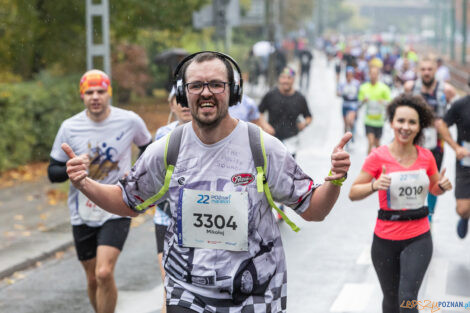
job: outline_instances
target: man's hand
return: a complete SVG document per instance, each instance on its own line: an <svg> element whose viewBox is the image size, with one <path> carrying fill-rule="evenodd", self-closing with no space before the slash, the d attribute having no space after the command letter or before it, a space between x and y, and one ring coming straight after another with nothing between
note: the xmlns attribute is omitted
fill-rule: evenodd
<svg viewBox="0 0 470 313"><path fill-rule="evenodd" d="M308 124L305 122L299 122L301 123L297 123L297 127L299 131L302 131Z"/></svg>
<svg viewBox="0 0 470 313"><path fill-rule="evenodd" d="M468 151L465 147L459 146L455 149L457 159L460 160L465 157L466 157L470 156L470 151Z"/></svg>
<svg viewBox="0 0 470 313"><path fill-rule="evenodd" d="M82 188L85 182L85 179L88 175L89 158L86 154L78 156L74 153L71 147L68 144L64 143L60 146L70 159L66 163L67 170L66 171L72 184L78 189Z"/></svg>
<svg viewBox="0 0 470 313"><path fill-rule="evenodd" d="M386 190L390 187L391 183L391 178L390 176L386 174L386 169L385 165L382 165L382 172L380 176L372 185L373 190Z"/></svg>
<svg viewBox="0 0 470 313"><path fill-rule="evenodd" d="M342 138L339 144L335 147L331 156L331 161L332 165L331 170L332 175L325 177L325 181L330 181L340 179L344 177L347 173L351 164L350 159L349 153L343 150L343 148L352 137L352 133L347 131Z"/></svg>
<svg viewBox="0 0 470 313"><path fill-rule="evenodd" d="M265 123L262 128L269 134L273 136L275 135L275 131L274 129L269 123Z"/></svg>

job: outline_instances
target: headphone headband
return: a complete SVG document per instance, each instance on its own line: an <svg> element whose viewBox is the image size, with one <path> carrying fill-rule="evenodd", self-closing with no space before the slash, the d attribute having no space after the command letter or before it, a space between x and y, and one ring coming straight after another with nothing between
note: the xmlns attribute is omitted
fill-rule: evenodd
<svg viewBox="0 0 470 313"><path fill-rule="evenodd" d="M174 72L174 77L175 81L178 80L178 76L180 71L184 64L195 57L200 54L207 53L211 53L216 55L222 58L230 61L235 67L241 78L241 70L237 62L230 56L226 54L219 52L206 50L208 51L201 51L191 54L187 56L182 60L180 62L177 66Z"/></svg>
<svg viewBox="0 0 470 313"><path fill-rule="evenodd" d="M184 88L183 83L183 77L179 77L181 69L186 63L194 58L198 55L205 53L209 53L213 54L222 59L228 60L237 71L239 76L239 81L237 85L234 77L234 84L230 88L230 98L229 105L234 105L241 101L242 96L243 84L242 73L240 68L237 62L230 56L226 54L220 52L214 51L200 51L187 56L177 65L177 66L174 72L174 87L176 91L177 102L186 107L188 106L187 99Z"/></svg>

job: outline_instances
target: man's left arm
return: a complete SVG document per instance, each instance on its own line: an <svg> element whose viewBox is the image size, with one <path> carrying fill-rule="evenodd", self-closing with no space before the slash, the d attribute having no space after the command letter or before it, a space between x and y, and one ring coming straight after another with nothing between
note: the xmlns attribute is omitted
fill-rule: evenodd
<svg viewBox="0 0 470 313"><path fill-rule="evenodd" d="M263 129L266 132L271 135L275 135L275 131L273 127L268 123L264 117L264 115L260 113L258 118L250 121L251 122L257 125Z"/></svg>
<svg viewBox="0 0 470 313"><path fill-rule="evenodd" d="M342 138L339 144L335 147L331 156L331 170L330 175L325 178L325 183L316 189L311 196L309 205L305 212L300 215L307 221L322 221L330 212L336 202L340 192L340 187L347 175L351 163L350 160L349 154L343 149L346 144L352 137L351 133L347 132Z"/></svg>
<svg viewBox="0 0 470 313"><path fill-rule="evenodd" d="M309 109L308 106L306 99L303 97L302 111L301 113L304 118L304 121L297 124L299 131L301 131L305 128L311 123L313 119Z"/></svg>
<svg viewBox="0 0 470 313"><path fill-rule="evenodd" d="M456 100L457 93L455 89L451 84L447 83L445 83L444 86L444 93L446 97L446 101L448 105L449 104Z"/></svg>
<svg viewBox="0 0 470 313"><path fill-rule="evenodd" d="M134 124L134 135L133 142L138 146L139 150L139 156L138 154L139 158L146 149L152 142L152 137L145 124L145 123L140 116L136 115L136 118Z"/></svg>

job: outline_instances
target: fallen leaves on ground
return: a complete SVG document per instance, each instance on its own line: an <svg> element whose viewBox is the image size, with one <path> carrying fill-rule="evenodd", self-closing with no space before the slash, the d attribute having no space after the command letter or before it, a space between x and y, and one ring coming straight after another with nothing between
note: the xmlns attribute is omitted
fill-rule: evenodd
<svg viewBox="0 0 470 313"><path fill-rule="evenodd" d="M56 252L54 257L57 259L62 259L64 256L64 251L58 251L60 252Z"/></svg>
<svg viewBox="0 0 470 313"><path fill-rule="evenodd" d="M131 228L137 227L141 225L141 224L145 222L146 218L145 220L144 216L140 215L139 216L132 218L131 223Z"/></svg>
<svg viewBox="0 0 470 313"><path fill-rule="evenodd" d="M67 193L59 189L49 189L47 192L48 204L51 205L56 205L61 202L66 200L67 198Z"/></svg>
<svg viewBox="0 0 470 313"><path fill-rule="evenodd" d="M33 163L18 167L18 168L6 171L0 174L0 188L11 187L18 183L36 181L40 178L46 175L47 171L48 162L36 162L38 163Z"/></svg>
<svg viewBox="0 0 470 313"><path fill-rule="evenodd" d="M24 225L20 224L14 224L14 229L17 230L25 230L26 228Z"/></svg>
<svg viewBox="0 0 470 313"><path fill-rule="evenodd" d="M24 216L21 214L17 214L19 215L15 215L14 218L15 221L22 221L24 220Z"/></svg>
<svg viewBox="0 0 470 313"><path fill-rule="evenodd" d="M47 220L50 214L49 212L47 213L43 213L39 215L40 219L44 221Z"/></svg>
<svg viewBox="0 0 470 313"><path fill-rule="evenodd" d="M43 223L38 223L37 226L37 230L41 232L45 232L49 230L48 229Z"/></svg>
<svg viewBox="0 0 470 313"><path fill-rule="evenodd" d="M13 238L15 235L15 233L11 231L6 231L3 233L4 237L10 238Z"/></svg>
<svg viewBox="0 0 470 313"><path fill-rule="evenodd" d="M15 283L15 280L10 278L5 278L4 280L7 285L11 285Z"/></svg>
<svg viewBox="0 0 470 313"><path fill-rule="evenodd" d="M27 276L22 272L16 272L13 274L13 278L20 280L21 279L23 279Z"/></svg>

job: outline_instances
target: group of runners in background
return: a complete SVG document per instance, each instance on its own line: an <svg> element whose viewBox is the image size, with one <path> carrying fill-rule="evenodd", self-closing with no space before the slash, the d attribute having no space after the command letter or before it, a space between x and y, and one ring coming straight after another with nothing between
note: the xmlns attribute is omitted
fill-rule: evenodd
<svg viewBox="0 0 470 313"><path fill-rule="evenodd" d="M379 42L362 42L356 39L342 41L326 40L321 44L328 59L335 67L338 96L342 98L342 109L345 131L355 132L359 109L364 108L364 123L368 144L367 157L358 176L354 182L349 195L351 200L359 200L379 191L379 212L372 247L372 260L384 294L383 312L403 312L399 305L405 300L416 298L432 255L432 244L430 228L438 195L453 188L445 175L446 169L441 169L444 153L444 141L456 152L456 175L455 186L456 210L460 218L457 225L457 235L463 239L467 235L470 207L470 96L459 98L456 90L450 83L450 71L441 58L431 55L419 55L410 48L403 49L399 46ZM389 122L393 135L391 142L380 142L385 122ZM457 125L457 140L453 139L449 130L452 125Z"/></svg>

